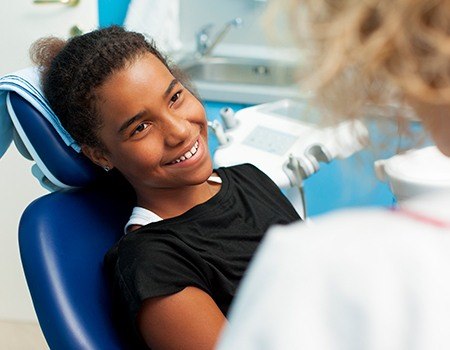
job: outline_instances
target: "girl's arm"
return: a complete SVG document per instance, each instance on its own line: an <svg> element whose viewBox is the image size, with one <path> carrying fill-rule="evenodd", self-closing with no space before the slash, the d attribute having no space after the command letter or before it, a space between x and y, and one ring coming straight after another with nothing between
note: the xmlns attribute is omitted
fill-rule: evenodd
<svg viewBox="0 0 450 350"><path fill-rule="evenodd" d="M147 299L143 303L137 318L137 322L140 332L148 346L155 350L160 349L194 349L199 350L213 349L218 339L219 334L226 322L226 318L211 297L203 291L194 287L188 287L177 293L167 296Z"/></svg>

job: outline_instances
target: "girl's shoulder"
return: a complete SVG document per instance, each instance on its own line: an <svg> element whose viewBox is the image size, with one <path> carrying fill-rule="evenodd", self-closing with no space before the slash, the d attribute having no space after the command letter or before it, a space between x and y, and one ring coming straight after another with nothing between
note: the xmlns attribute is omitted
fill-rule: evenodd
<svg viewBox="0 0 450 350"><path fill-rule="evenodd" d="M233 165L234 166L221 167L216 170L220 171L234 173L262 173L262 171L260 170L254 165L250 163L241 163L243 164Z"/></svg>
<svg viewBox="0 0 450 350"><path fill-rule="evenodd" d="M227 167L222 167L217 169L216 171L222 178L222 174L226 174L230 178L235 179L241 181L255 182L255 181L259 182L261 181L265 183L268 182L274 182L269 178L270 177L254 165L249 163L245 163L241 164Z"/></svg>

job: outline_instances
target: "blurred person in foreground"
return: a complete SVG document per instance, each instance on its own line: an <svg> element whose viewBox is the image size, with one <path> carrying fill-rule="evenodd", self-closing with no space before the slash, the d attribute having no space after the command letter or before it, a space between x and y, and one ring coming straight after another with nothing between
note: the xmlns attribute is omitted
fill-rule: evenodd
<svg viewBox="0 0 450 350"><path fill-rule="evenodd" d="M273 227L260 246L232 305L229 324L223 333L218 348L224 349L450 349L450 193L434 193L406 203L394 209L381 208L341 210L315 219L313 226L292 224L286 227ZM308 49L307 62L301 65L312 74L303 83L314 92L315 104L337 119L362 117L368 106L402 105L411 107L441 152L450 157L450 0L280 0L272 5L271 15L275 4L289 19L289 26L301 49ZM402 118L400 107L397 118Z"/></svg>

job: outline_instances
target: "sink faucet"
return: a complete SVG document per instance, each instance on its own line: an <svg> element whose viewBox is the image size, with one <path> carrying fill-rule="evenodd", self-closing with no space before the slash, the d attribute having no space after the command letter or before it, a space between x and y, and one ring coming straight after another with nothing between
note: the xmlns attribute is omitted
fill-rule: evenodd
<svg viewBox="0 0 450 350"><path fill-rule="evenodd" d="M222 29L211 42L210 32L214 24L208 24L202 27L196 34L197 50L196 52L200 57L209 55L215 47L225 36L232 27L237 27L241 26L243 21L240 17L237 17L232 20L227 22Z"/></svg>

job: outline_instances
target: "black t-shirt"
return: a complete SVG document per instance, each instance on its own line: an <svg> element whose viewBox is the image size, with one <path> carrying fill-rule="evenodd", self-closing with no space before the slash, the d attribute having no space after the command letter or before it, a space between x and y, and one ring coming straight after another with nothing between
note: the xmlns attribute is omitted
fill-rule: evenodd
<svg viewBox="0 0 450 350"><path fill-rule="evenodd" d="M168 295L178 292L189 286L197 287L208 293L225 315L234 296L237 286L243 275L254 252L267 229L274 224L288 224L301 218L273 181L253 165L245 164L227 168L220 168L215 170L222 180L221 190L205 203L198 205L179 216L146 225L124 236L107 254L105 261L114 278L115 285L128 310L130 316L133 321L144 299L154 297Z"/></svg>

